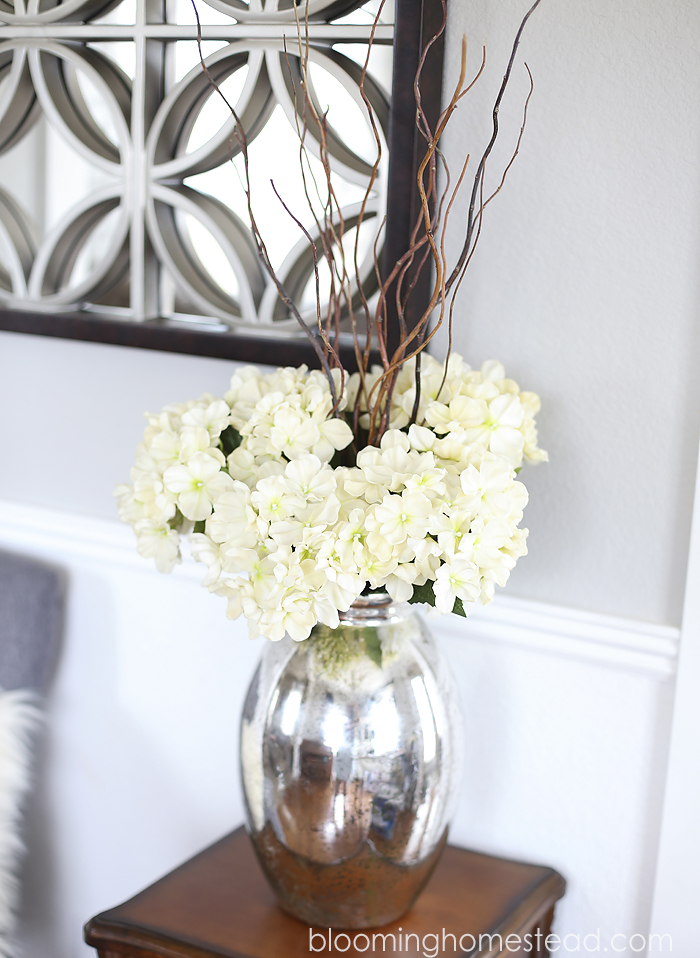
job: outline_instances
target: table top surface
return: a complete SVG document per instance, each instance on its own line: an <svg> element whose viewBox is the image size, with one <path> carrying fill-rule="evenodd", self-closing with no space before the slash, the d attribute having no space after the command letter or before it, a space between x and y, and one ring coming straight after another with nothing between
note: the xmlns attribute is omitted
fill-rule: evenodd
<svg viewBox="0 0 700 958"><path fill-rule="evenodd" d="M258 863L248 834L240 827L128 901L93 918L86 926L85 941L104 952L139 955L156 955L168 958L303 958L310 958L309 927L286 914L278 905ZM402 951L417 954L416 941L422 942L425 934L454 934L457 942L466 935L456 954L501 955L501 948L472 948L470 936L500 934L504 941L508 934L524 934L551 909L566 887L563 878L551 868L506 860L448 845L435 871L414 907L400 920L373 932L398 935L417 934L419 939L401 939ZM313 940L320 953L329 956L327 933L315 928L327 937L322 951L320 937ZM448 949L440 954L454 955L452 939L447 938ZM351 942L346 956L360 955ZM340 948L333 947L332 955L339 954L346 943L342 938ZM387 952L395 951L387 939ZM349 932L351 941L358 932Z"/></svg>

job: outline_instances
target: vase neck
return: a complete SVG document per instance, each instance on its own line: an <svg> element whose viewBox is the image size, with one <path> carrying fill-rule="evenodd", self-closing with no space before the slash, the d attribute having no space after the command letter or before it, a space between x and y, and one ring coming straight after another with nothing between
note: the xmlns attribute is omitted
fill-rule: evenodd
<svg viewBox="0 0 700 958"><path fill-rule="evenodd" d="M339 612L339 619L341 624L352 625L381 625L405 619L411 615L411 610L407 603L396 602L386 593L377 593L357 598L346 612Z"/></svg>

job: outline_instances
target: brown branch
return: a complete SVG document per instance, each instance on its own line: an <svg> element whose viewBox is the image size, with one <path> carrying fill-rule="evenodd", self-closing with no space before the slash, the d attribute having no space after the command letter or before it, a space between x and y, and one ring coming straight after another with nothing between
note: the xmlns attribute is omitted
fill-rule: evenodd
<svg viewBox="0 0 700 958"><path fill-rule="evenodd" d="M527 118L528 108L534 89L534 81L530 70L526 62L524 65L529 77L530 84L530 88L524 105L522 122L516 146L511 158L504 171L500 182L498 186L484 202L481 211L488 205L501 190L505 183L508 174L515 160L519 154L519 151L527 123Z"/></svg>
<svg viewBox="0 0 700 958"><path fill-rule="evenodd" d="M250 184L248 148L246 134L236 111L211 75L203 56L201 24L195 0L191 0L195 15L197 27L196 41L201 65L206 78L212 87L221 98L229 110L235 121L234 134L240 147L243 158L245 177L244 193L245 192L252 233L260 261L275 285L279 296L304 332L313 348L329 383L329 387L334 406L337 406L335 383L326 357L317 339L303 320L297 308L276 275L253 213Z"/></svg>
<svg viewBox="0 0 700 958"><path fill-rule="evenodd" d="M369 420L368 444L378 444L390 421L394 389L402 365L415 358L415 395L410 422L417 421L421 400L421 355L441 326L447 313L448 349L444 370L451 356L455 299L482 233L484 209L501 190L520 149L534 86L529 68L530 85L516 147L496 189L484 200L485 169L499 134L499 110L510 80L515 58L526 23L542 0L536 0L522 19L514 40L504 77L492 109L492 135L479 161L472 185L464 243L458 260L449 275L445 246L447 224L470 161L467 155L456 185L451 188L449 169L438 142L462 98L470 91L485 70L486 52L473 79L465 86L467 41L463 41L461 71L452 96L432 128L423 106L421 80L429 52L446 30L446 0L442 0L443 18L439 29L422 48L413 86L416 105L415 125L427 145L415 178L421 203L406 251L384 278L380 277L378 247L385 220L376 231L373 248L374 267L380 289L373 318L360 273L359 252L360 234L382 159L382 140L370 98L365 87L375 31L386 0L382 1L373 23L359 88L377 148L359 211L350 229L355 228L352 259L354 278L350 275L345 247L347 224L333 184L327 111L322 110L309 75L310 52L308 3L301 22L297 0L293 0L299 50L298 71L292 65L285 42L284 51L291 82L304 195L314 221L316 240L287 206L272 182L274 194L308 240L313 260L318 335L313 333L275 273L252 210L247 141L237 114L210 74L201 51L201 28L194 0L200 61L211 85L221 96L235 119L234 134L243 157L244 186L253 237L261 262L275 284L280 297L312 343L331 388L335 414L346 384L341 367L341 395L337 397L330 363L340 366L338 351L341 318L344 306L349 314L360 381L353 414L355 436L357 441L360 411L366 404ZM413 329L407 329L406 310L420 278L431 263L434 271L429 300ZM389 356L387 298L393 285L400 343ZM323 195L308 154L308 133L317 141L324 182ZM372 344L375 334L383 368L370 389L367 380ZM319 250L329 270L328 302L324 308L321 298ZM366 321L365 342L360 344L353 283ZM438 187L438 172L443 170L446 183ZM314 190L322 212L311 194Z"/></svg>
<svg viewBox="0 0 700 958"><path fill-rule="evenodd" d="M316 246L311 235L300 220L295 216L280 195L271 179L271 185L274 192L286 212L304 234L310 245L312 252L314 269L317 309L317 322L320 335L328 351L332 356L341 371L341 397L343 392L342 385L344 381L344 371L337 354L326 338L321 320L320 297L320 286ZM335 415L340 398L333 395L334 406L330 415Z"/></svg>
<svg viewBox="0 0 700 958"><path fill-rule="evenodd" d="M389 368L385 368L383 375L373 387L372 392L379 386L376 400L371 410L369 442L380 441L386 416L382 417L378 435L374 427L380 407L385 410L389 408L395 382L394 370L409 358L405 352L408 345L418 336L422 342L418 353L434 335L435 329L425 341L423 335L433 310L444 297L441 297L444 281L443 265L433 236L432 219L424 181L424 173L434 155L439 138L456 107L464 87L466 68L466 42L463 38L460 76L448 107L443 111L425 155L419 167L416 179L420 195L423 220L424 235L402 259L409 260L414 253L416 246L422 244L423 238L428 243L437 274L437 281L428 305L418 323L410 333L403 336L391 360ZM387 290L396 270L395 266L384 288ZM439 328L442 318L442 314L435 328Z"/></svg>
<svg viewBox="0 0 700 958"><path fill-rule="evenodd" d="M501 103L509 82L515 58L524 29L531 15L540 4L542 0L535 0L521 22L513 44L506 71L492 110L492 135L478 165L473 186L470 202L465 240L460 256L456 265L446 284L447 292L457 279L469 254L474 226L476 201L487 160L497 139L499 131L498 115Z"/></svg>
<svg viewBox="0 0 700 958"><path fill-rule="evenodd" d="M365 375L368 369L371 350L371 338L372 330L369 305L365 295L358 262L359 239L361 226L364 220L366 208L373 187L377 177L382 156L382 145L372 105L365 91L365 83L377 25L383 11L386 0L381 0L379 7L371 28L365 60L362 70L359 87L361 97L367 111L377 150L376 156L361 205L357 223L353 257L356 281L365 317L366 327L366 340L361 363L354 313L350 305L350 312L356 355L360 372L361 389L366 392ZM380 226L377 232L377 238L384 227Z"/></svg>
<svg viewBox="0 0 700 958"><path fill-rule="evenodd" d="M445 237L447 232L447 227L452 207L457 196L462 182L466 173L470 158L470 154L467 154L459 177L448 203L444 218L441 239L441 248L444 252ZM447 366L452 350L453 317L454 301L457 290L461 284L461 277L453 291L448 316L448 349L445 359L443 377L435 397L437 399L439 396L446 380L447 372ZM414 406L414 417L418 415L418 405Z"/></svg>

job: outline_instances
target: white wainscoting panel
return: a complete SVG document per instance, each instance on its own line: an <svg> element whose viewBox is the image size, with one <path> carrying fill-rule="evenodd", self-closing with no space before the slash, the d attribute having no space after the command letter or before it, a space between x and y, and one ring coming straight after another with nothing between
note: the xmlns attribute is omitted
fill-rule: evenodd
<svg viewBox="0 0 700 958"><path fill-rule="evenodd" d="M245 690L259 655L260 641L250 642L243 621L229 622L222 602L199 587L200 568L188 561L166 577L137 555L131 530L118 524L0 500L0 546L46 559L67 570L69 599L64 648L47 703L48 722L40 757L36 794L28 813L28 858L22 940L26 958L77 958L88 953L81 941L81 926L92 914L116 904L243 820L243 809L238 787L237 723ZM450 616L430 622L452 664L462 701L468 747L461 802L451 835L454 843L553 865L563 872L570 886L558 910L556 928L560 935L600 933L602 945L612 934L647 934L655 868L678 630L503 596L465 620Z"/></svg>
<svg viewBox="0 0 700 958"><path fill-rule="evenodd" d="M696 475L696 486L682 627L681 651L679 658L668 768L665 784L665 793L652 922L653 931L659 934L674 932L674 955L678 958L696 958L700 947L700 924L697 913L700 896L700 876L697 865L700 852L700 703L700 467Z"/></svg>

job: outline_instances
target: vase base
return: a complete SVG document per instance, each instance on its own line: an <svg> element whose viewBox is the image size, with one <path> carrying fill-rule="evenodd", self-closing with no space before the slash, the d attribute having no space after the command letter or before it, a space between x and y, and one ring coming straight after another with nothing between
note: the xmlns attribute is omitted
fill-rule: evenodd
<svg viewBox="0 0 700 958"><path fill-rule="evenodd" d="M365 841L356 854L350 858L331 863L318 863L293 852L279 841L269 823L262 831L250 836L262 868L283 909L301 921L313 927L340 929L360 929L380 927L398 919L410 909L430 877L447 842L447 828L436 847L427 857L414 864L407 865L399 864L380 854L369 840Z"/></svg>

